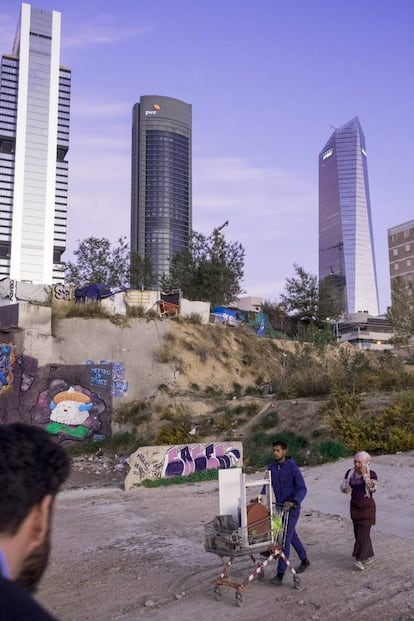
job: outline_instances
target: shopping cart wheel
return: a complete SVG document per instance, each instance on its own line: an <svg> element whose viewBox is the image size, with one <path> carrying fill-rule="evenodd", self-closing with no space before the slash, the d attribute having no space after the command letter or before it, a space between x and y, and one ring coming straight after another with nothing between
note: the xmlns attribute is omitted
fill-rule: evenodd
<svg viewBox="0 0 414 621"><path fill-rule="evenodd" d="M214 590L214 594L215 598L216 601L220 601L222 597L222 593L218 587L217 586Z"/></svg>
<svg viewBox="0 0 414 621"><path fill-rule="evenodd" d="M257 577L258 581L263 581L265 578L265 573L262 569L258 572Z"/></svg>
<svg viewBox="0 0 414 621"><path fill-rule="evenodd" d="M236 596L235 594L236 600L236 604L238 607L242 607L243 603L243 599L242 594L240 591L236 591Z"/></svg>
<svg viewBox="0 0 414 621"><path fill-rule="evenodd" d="M294 587L295 589L299 589L300 587L300 579L296 574L294 577Z"/></svg>

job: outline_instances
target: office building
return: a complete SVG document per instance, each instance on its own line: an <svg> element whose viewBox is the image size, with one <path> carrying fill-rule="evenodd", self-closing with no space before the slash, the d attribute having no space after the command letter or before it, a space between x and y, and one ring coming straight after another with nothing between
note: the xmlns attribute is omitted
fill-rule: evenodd
<svg viewBox="0 0 414 621"><path fill-rule="evenodd" d="M359 120L356 116L350 121L334 131L319 155L319 271L320 291L327 282L336 299L339 315L360 312L367 312L372 316L379 315L376 271L374 252L365 139Z"/></svg>
<svg viewBox="0 0 414 621"><path fill-rule="evenodd" d="M61 257L66 245L66 235L68 164L66 157L69 146L69 119L71 75L69 70L60 65L60 40L61 18L60 13L36 9L23 2L12 53L2 56L0 73L0 277L35 283L52 284L63 280Z"/></svg>
<svg viewBox="0 0 414 621"><path fill-rule="evenodd" d="M150 258L152 268L157 277L154 287L158 287L159 278L169 274L171 261L174 255L188 246L192 220L192 142L191 138L192 126L192 117L191 106L177 99L160 96L144 96L133 107L132 142L131 213L131 251L137 251L141 256Z"/></svg>
<svg viewBox="0 0 414 621"><path fill-rule="evenodd" d="M414 220L409 221L388 229L389 264L391 287L395 278L400 277L404 282L414 281Z"/></svg>

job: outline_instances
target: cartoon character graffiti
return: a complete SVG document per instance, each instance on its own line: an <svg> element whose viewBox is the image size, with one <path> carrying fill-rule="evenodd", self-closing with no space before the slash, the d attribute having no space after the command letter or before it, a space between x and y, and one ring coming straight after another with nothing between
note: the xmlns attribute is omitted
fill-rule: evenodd
<svg viewBox="0 0 414 621"><path fill-rule="evenodd" d="M50 423L46 426L46 430L52 434L57 434L62 432L69 436L79 440L83 439L88 435L90 431L89 427L83 424L89 416L90 411L93 405L90 397L84 393L76 390L71 386L68 390L62 391L56 394L50 403Z"/></svg>

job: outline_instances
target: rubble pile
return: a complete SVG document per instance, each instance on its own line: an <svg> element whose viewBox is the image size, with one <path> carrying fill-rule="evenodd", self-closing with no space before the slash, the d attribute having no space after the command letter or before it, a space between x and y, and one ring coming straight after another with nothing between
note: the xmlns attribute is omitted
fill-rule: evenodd
<svg viewBox="0 0 414 621"><path fill-rule="evenodd" d="M96 454L89 456L76 456L72 458L72 471L81 472L98 475L108 475L115 473L125 476L129 469L127 456L119 455L102 455Z"/></svg>

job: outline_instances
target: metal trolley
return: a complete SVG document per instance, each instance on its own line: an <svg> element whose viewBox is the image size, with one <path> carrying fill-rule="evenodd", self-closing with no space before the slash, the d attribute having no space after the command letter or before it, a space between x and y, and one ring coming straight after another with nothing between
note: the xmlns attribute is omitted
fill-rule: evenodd
<svg viewBox="0 0 414 621"><path fill-rule="evenodd" d="M269 472L265 479L248 482L245 475L241 475L242 479L241 492L241 525L239 526L232 515L219 515L205 525L205 537L204 546L206 551L220 556L224 564L222 569L214 584L214 593L216 600L221 600L223 586L230 587L235 589L236 604L241 607L244 599L242 593L246 586L256 578L260 581L265 578L265 569L270 562L283 558L293 577L293 588L299 588L300 580L295 570L283 552L289 517L289 511L281 506L272 504L270 490L271 481ZM229 575L235 558L243 556L249 556L254 565L254 569L241 583ZM265 505L255 500L247 502L247 488L259 485L269 486ZM256 560L257 553L264 556L266 560Z"/></svg>

